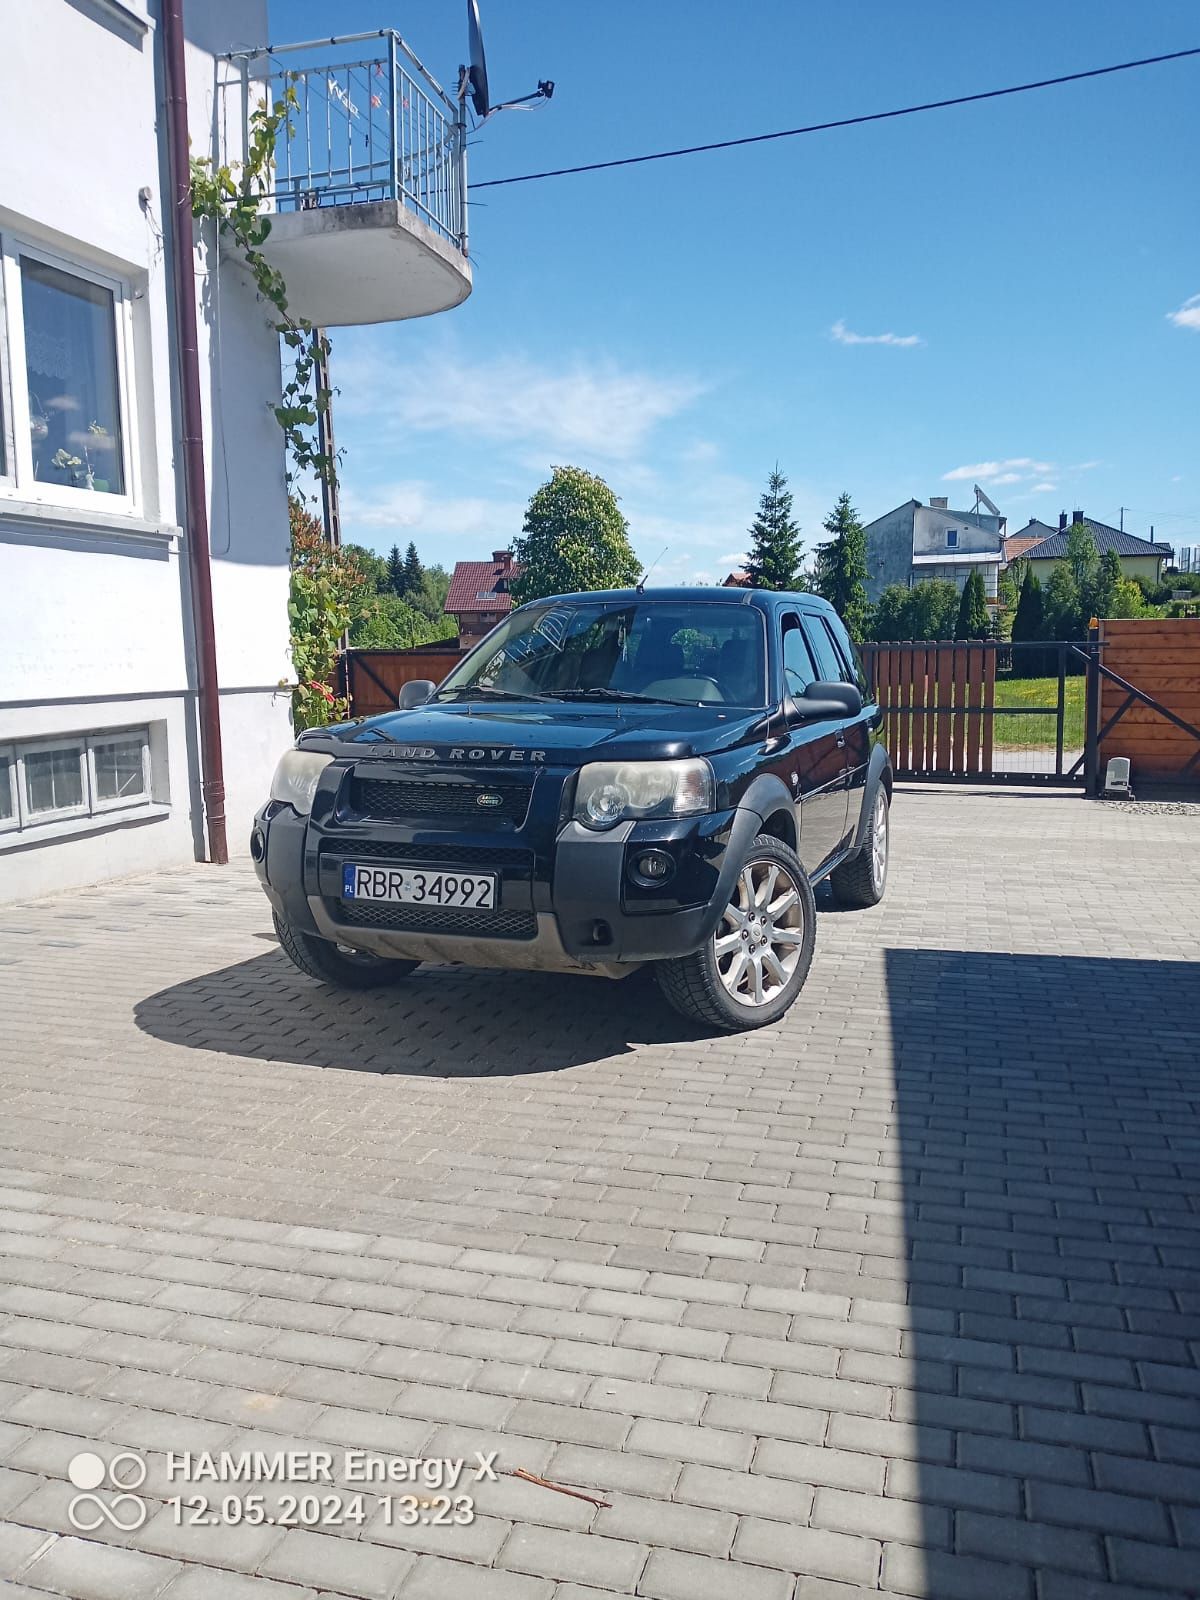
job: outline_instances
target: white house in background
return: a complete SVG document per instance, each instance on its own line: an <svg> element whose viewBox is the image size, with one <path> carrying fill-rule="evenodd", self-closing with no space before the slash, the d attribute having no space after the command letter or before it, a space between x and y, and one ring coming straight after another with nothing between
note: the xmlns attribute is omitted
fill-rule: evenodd
<svg viewBox="0 0 1200 1600"><path fill-rule="evenodd" d="M165 85L174 0L43 0L6 8L0 84L0 592L0 901L203 858L206 846L197 629L205 614L188 575L193 496L185 495L181 422L183 360L173 274L176 270ZM468 294L462 137L456 108L389 32L342 47L330 40L283 55L304 95L298 135L280 156L275 250L289 279L293 312L327 324L390 320L446 309ZM192 233L189 217L180 225L194 268L216 672L230 850L242 852L279 752L291 742L287 609L288 532L282 436L270 410L280 395L279 344L241 266ZM186 0L182 25L191 149L236 158L267 71L267 0Z"/></svg>
<svg viewBox="0 0 1200 1600"><path fill-rule="evenodd" d="M972 570L980 570L988 600L996 599L1007 519L1003 516L952 510L946 497L932 497L927 506L914 498L865 526L868 600L874 603L885 588L896 583L910 587L929 578L953 581L961 592Z"/></svg>

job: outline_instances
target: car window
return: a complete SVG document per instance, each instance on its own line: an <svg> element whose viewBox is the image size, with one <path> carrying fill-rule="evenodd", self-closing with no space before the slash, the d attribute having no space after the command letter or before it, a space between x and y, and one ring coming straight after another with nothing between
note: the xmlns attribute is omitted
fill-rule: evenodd
<svg viewBox="0 0 1200 1600"><path fill-rule="evenodd" d="M850 638L840 618L823 618L822 622L832 639L843 667L842 680L858 687L865 700L868 696L868 688L867 681L859 653Z"/></svg>
<svg viewBox="0 0 1200 1600"><path fill-rule="evenodd" d="M802 696L818 676L807 643L801 630L798 616L790 614L783 618L783 656L784 688L786 693L793 696Z"/></svg>
<svg viewBox="0 0 1200 1600"><path fill-rule="evenodd" d="M809 615L804 618L804 629L816 668L818 681L835 683L845 681L846 670L836 650L832 636L820 617Z"/></svg>

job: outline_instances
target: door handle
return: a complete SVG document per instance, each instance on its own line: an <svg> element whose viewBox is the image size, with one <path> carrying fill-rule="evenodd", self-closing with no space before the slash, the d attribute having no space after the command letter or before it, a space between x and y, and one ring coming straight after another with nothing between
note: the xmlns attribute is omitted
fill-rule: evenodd
<svg viewBox="0 0 1200 1600"><path fill-rule="evenodd" d="M844 731L839 729L836 735L836 743L838 748L845 749L846 741Z"/></svg>

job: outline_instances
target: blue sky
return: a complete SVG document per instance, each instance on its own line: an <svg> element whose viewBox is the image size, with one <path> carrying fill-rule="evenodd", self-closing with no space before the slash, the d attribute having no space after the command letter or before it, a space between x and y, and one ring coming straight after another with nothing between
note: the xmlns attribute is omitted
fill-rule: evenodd
<svg viewBox="0 0 1200 1600"><path fill-rule="evenodd" d="M867 521L907 499L942 494L969 509L979 480L1016 527L1076 506L1099 518L1179 543L1200 543L1200 221L1194 181L1200 117L1200 58L1010 99L762 146L480 192L471 210L474 292L462 308L433 318L333 335L346 536L380 549L413 539L427 563L484 555L519 534L524 504L555 463L576 463L604 475L620 497L636 549L660 580L719 580L738 561L765 477L777 460L790 479L807 546L843 488ZM706 0L480 0L494 99L521 95L549 76L558 87L547 109L493 117L470 149L474 180L763 131L984 89L1200 44L1195 0L1099 0L861 1L749 0L736 8ZM274 43L393 25L448 86L465 51L465 7L457 1L272 0Z"/></svg>

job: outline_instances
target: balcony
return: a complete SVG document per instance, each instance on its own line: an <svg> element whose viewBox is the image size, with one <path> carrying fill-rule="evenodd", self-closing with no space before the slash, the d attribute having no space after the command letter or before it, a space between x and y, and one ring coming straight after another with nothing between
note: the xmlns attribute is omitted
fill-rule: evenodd
<svg viewBox="0 0 1200 1600"><path fill-rule="evenodd" d="M278 100L289 84L297 94L289 134L281 131L267 204L274 218L262 253L285 278L291 312L321 327L394 321L434 314L462 303L473 285L467 253L465 128L460 109L392 29L311 43L232 53L223 60L219 99L223 160L237 160L244 148L250 115L265 99Z"/></svg>

